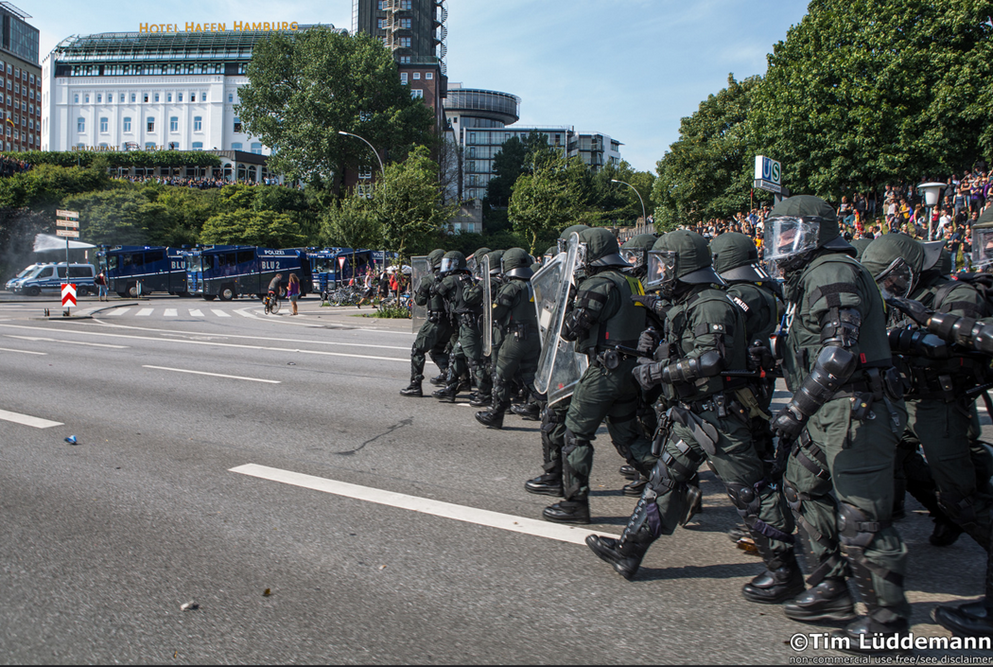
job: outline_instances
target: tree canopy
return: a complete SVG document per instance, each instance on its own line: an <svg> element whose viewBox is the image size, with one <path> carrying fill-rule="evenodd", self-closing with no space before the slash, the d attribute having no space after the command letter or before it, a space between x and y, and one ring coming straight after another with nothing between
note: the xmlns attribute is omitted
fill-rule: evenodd
<svg viewBox="0 0 993 667"><path fill-rule="evenodd" d="M339 183L346 168L356 169L362 165L379 166L368 146L357 138L339 135L339 130L357 134L390 157L402 158L412 145L432 143L433 112L419 99L412 98L409 87L401 83L396 65L391 54L378 39L365 34L350 36L321 26L294 34L277 33L256 45L246 73L250 83L239 91L240 105L236 108L247 132L272 148L270 169L311 184L326 187L335 178Z"/></svg>

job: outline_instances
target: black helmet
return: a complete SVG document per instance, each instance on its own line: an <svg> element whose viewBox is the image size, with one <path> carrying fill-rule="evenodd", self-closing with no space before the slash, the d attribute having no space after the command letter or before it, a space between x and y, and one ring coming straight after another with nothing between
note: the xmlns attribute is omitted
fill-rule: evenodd
<svg viewBox="0 0 993 667"><path fill-rule="evenodd" d="M428 262L432 269L439 269L442 261L445 255L445 251L441 249L436 249L427 254Z"/></svg>
<svg viewBox="0 0 993 667"><path fill-rule="evenodd" d="M645 289L659 289L667 298L672 296L679 282L690 284L723 284L721 277L713 270L711 251L705 239L700 234L687 230L675 230L664 235L655 243L649 254L648 263L648 275L645 281Z"/></svg>
<svg viewBox="0 0 993 667"><path fill-rule="evenodd" d="M501 271L501 259L505 252L504 250L494 250L489 252L486 256L489 257L489 264L490 268L489 272L491 276L498 275Z"/></svg>
<svg viewBox="0 0 993 667"><path fill-rule="evenodd" d="M770 279L768 274L758 264L758 250L752 239L744 234L736 232L728 232L720 235L711 241L709 245L713 259L713 269L727 282L762 282Z"/></svg>
<svg viewBox="0 0 993 667"><path fill-rule="evenodd" d="M632 270L637 271L644 268L647 263L647 254L659 237L653 234L641 234L632 237L620 246L620 254L628 263Z"/></svg>
<svg viewBox="0 0 993 667"><path fill-rule="evenodd" d="M467 269L467 263L464 254L459 251L448 251L444 256L441 262L441 273L446 274Z"/></svg>
<svg viewBox="0 0 993 667"><path fill-rule="evenodd" d="M629 266L624 257L620 255L617 240L613 233L603 227L595 227L580 231L579 236L581 247L586 249L581 251L583 263L589 273L591 268L598 268L615 267L624 268Z"/></svg>
<svg viewBox="0 0 993 667"><path fill-rule="evenodd" d="M842 238L834 209L823 198L807 195L796 195L782 200L773 207L764 227L764 259L768 262L774 262L785 270L793 270L805 264L817 248L845 251L854 256L855 252L849 243Z"/></svg>
<svg viewBox="0 0 993 667"><path fill-rule="evenodd" d="M923 244L904 234L892 232L873 240L864 251L861 262L873 276L884 296L909 297L920 275L925 259L925 253Z"/></svg>
<svg viewBox="0 0 993 667"><path fill-rule="evenodd" d="M503 253L501 260L502 271L504 275L511 278L530 279L533 274L531 269L532 259L526 251L520 248L512 248Z"/></svg>

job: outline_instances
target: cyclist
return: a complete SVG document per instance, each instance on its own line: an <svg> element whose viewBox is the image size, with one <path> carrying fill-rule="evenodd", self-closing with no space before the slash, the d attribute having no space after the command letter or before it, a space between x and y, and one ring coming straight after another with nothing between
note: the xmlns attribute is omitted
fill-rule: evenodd
<svg viewBox="0 0 993 667"><path fill-rule="evenodd" d="M282 273L277 273L270 282L268 288L268 293L267 298L272 302L277 302L281 293L281 289Z"/></svg>

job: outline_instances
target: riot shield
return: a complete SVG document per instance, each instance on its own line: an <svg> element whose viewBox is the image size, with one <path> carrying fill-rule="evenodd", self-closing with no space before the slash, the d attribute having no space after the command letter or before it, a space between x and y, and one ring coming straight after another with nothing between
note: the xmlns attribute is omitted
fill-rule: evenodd
<svg viewBox="0 0 993 667"><path fill-rule="evenodd" d="M493 305L492 282L490 274L490 258L487 254L480 262L481 272L481 278L483 286L482 321L482 351L484 356L490 357L492 353L493 333L493 326L492 315Z"/></svg>
<svg viewBox="0 0 993 667"><path fill-rule="evenodd" d="M420 287L422 281L431 274L431 267L427 256L416 256L411 258L411 287L412 323L413 333L417 334L427 319L427 305L417 305L413 297L417 292Z"/></svg>
<svg viewBox="0 0 993 667"><path fill-rule="evenodd" d="M586 356L575 352L574 343L564 340L560 337L569 303L570 289L577 259L578 235L573 233L567 252L558 255L531 278L535 299L542 345L535 380L535 387L538 392L546 394L549 406L571 396L578 382L588 365Z"/></svg>
<svg viewBox="0 0 993 667"><path fill-rule="evenodd" d="M972 231L972 270L979 270L993 263L993 226L975 225Z"/></svg>

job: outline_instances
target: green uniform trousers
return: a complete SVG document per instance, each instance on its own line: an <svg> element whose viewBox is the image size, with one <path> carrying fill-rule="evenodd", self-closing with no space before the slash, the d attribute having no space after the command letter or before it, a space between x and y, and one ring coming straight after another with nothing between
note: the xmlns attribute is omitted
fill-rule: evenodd
<svg viewBox="0 0 993 667"><path fill-rule="evenodd" d="M423 372L426 360L426 354L430 352L433 359L438 365L442 372L447 370L447 356L445 352L452 331L446 321L434 322L427 320L422 325L412 347L411 360L411 380L416 381L423 379Z"/></svg>

